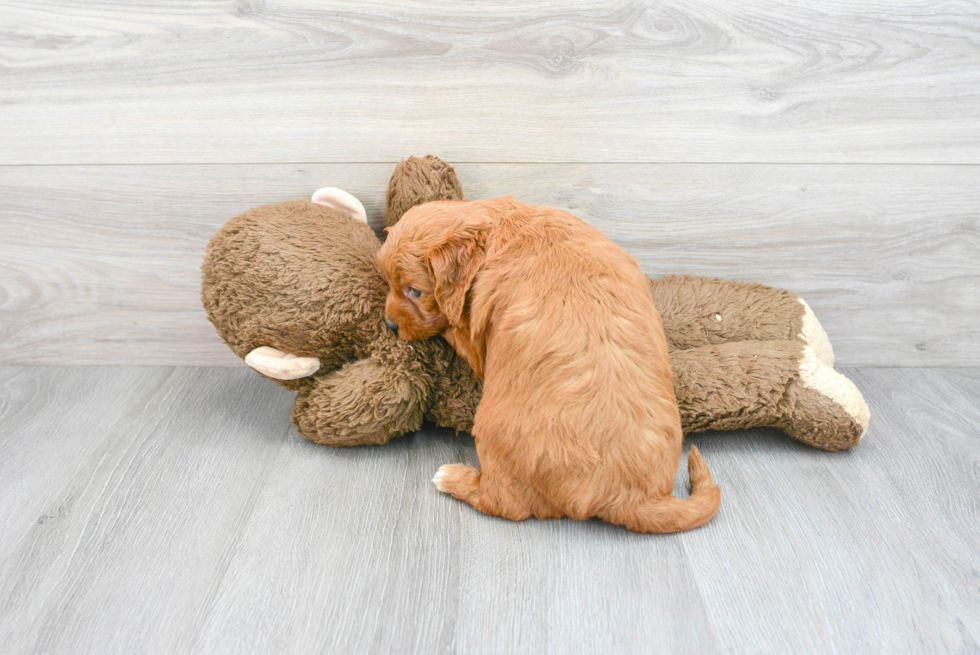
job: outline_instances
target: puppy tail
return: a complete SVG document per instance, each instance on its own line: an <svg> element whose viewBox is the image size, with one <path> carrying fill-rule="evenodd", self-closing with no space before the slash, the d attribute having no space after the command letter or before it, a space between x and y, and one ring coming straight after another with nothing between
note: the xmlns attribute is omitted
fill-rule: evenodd
<svg viewBox="0 0 980 655"><path fill-rule="evenodd" d="M720 488L714 482L707 466L697 447L692 445L689 456L688 467L692 493L685 499L669 496L653 501L640 508L626 525L630 529L642 532L659 533L681 532L699 527L708 522L716 513L720 504Z"/></svg>

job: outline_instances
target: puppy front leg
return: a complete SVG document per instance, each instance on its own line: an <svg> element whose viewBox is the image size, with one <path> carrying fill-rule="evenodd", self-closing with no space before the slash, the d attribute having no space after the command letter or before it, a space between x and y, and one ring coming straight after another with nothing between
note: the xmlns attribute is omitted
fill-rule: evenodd
<svg viewBox="0 0 980 655"><path fill-rule="evenodd" d="M527 502L523 502L505 486L498 483L489 475L470 465L456 463L443 465L434 476L433 481L438 489L468 503L478 510L484 513L516 521L524 520L534 514L543 518L540 512L533 512Z"/></svg>

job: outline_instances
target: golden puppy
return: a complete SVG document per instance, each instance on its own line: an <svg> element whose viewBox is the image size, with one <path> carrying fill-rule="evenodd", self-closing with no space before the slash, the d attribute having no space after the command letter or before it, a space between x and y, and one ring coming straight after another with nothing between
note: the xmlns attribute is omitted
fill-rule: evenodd
<svg viewBox="0 0 980 655"><path fill-rule="evenodd" d="M442 334L484 379L484 392L472 428L482 469L462 464L443 465L434 479L437 487L487 513L515 520L568 516L579 520L594 517L641 532L677 532L701 526L717 512L721 495L696 447L691 448L688 465L693 493L684 501L671 495L682 446L682 431L672 384L665 333L637 261L595 229L565 211L522 204L509 197L471 202L432 202L413 208L392 228L377 257L391 288L386 304L387 322L403 339L420 339Z"/></svg>

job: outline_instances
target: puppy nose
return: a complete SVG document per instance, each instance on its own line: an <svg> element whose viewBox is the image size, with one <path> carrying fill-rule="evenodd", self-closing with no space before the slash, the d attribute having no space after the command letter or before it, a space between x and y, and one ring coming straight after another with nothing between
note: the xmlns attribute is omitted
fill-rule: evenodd
<svg viewBox="0 0 980 655"><path fill-rule="evenodd" d="M385 321L388 327L396 333L398 332L398 324L394 322L391 318L385 317Z"/></svg>

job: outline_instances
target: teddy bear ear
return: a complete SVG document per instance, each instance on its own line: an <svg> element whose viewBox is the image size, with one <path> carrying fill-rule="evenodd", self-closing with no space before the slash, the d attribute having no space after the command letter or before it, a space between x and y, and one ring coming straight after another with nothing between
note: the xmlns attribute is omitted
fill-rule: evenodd
<svg viewBox="0 0 980 655"><path fill-rule="evenodd" d="M453 167L437 157L430 155L424 157L412 156L398 163L390 179L386 195L386 207L384 215L385 225L390 226L396 224L403 214L413 207L427 202L445 200L464 200L463 190Z"/></svg>
<svg viewBox="0 0 980 655"><path fill-rule="evenodd" d="M331 207L339 210L348 212L354 219L365 223L367 222L366 211L362 203L356 198L350 194L338 188L332 187L325 187L316 191L311 198L311 202Z"/></svg>

